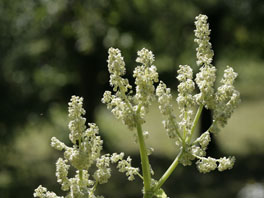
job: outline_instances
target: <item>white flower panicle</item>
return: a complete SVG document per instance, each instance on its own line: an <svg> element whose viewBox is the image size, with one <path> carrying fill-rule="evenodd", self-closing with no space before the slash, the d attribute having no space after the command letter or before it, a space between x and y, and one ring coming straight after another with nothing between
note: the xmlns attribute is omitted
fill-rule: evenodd
<svg viewBox="0 0 264 198"><path fill-rule="evenodd" d="M75 177L70 179L71 186L70 187L70 192L68 196L65 198L72 198L79 197L77 198L81 197L79 198L85 197L85 192L82 191L82 187L83 187L81 184L80 179L77 173L75 176Z"/></svg>
<svg viewBox="0 0 264 198"><path fill-rule="evenodd" d="M197 49L196 47L197 55L196 53L197 59L197 65L200 66L207 65L209 66L212 62L214 53L212 49L211 50L212 46L209 40L210 40L210 32L209 25L207 22L208 17L205 15L200 14L200 15L195 18L196 19L195 24L196 28L194 32L195 32L195 37L197 38L193 41L196 42L198 45Z"/></svg>
<svg viewBox="0 0 264 198"><path fill-rule="evenodd" d="M203 133L200 137L196 139L196 142L198 142L203 150L206 150L207 146L208 146L210 141L211 141L210 133L207 131Z"/></svg>
<svg viewBox="0 0 264 198"><path fill-rule="evenodd" d="M214 86L216 78L216 69L214 66L210 66L206 65L200 68L200 72L196 75L195 81L200 91L200 93L199 93L194 96L196 100L196 101L199 105L203 105L207 108L213 108L214 102Z"/></svg>
<svg viewBox="0 0 264 198"><path fill-rule="evenodd" d="M198 159L198 160L196 163L198 170L202 173L207 173L216 169L217 167L219 171L223 171L232 168L235 162L235 158L233 157L227 157L229 158L224 157L219 159L217 159L210 157L205 157L206 153L205 151L211 139L210 137L210 133L207 131L194 141L194 144L198 144L197 143L201 146L192 146L191 155Z"/></svg>
<svg viewBox="0 0 264 198"><path fill-rule="evenodd" d="M122 159L124 158L124 153L116 154L118 153L113 153L112 155L108 154L106 154L97 159L97 161L96 165L98 169L97 170L93 175L96 181L98 181L100 184L107 183L107 182L111 175L110 163L117 163L117 167L120 172L125 172L128 177L128 180L131 181L135 179L135 175L138 175L139 173L139 168L135 168L131 166L132 159L129 157L128 156L126 160Z"/></svg>
<svg viewBox="0 0 264 198"><path fill-rule="evenodd" d="M177 128L177 124L175 119L175 115L173 111L172 101L172 97L170 88L167 88L166 84L164 82L160 81L160 82L156 89L156 96L158 97L159 109L161 113L161 114L167 119L162 122L167 133L170 138L176 138L177 136L177 132L176 134Z"/></svg>
<svg viewBox="0 0 264 198"><path fill-rule="evenodd" d="M196 100L198 104L202 104L203 105L207 108L212 108L213 103L214 85L216 77L216 68L211 64L212 62L214 53L213 52L211 43L209 42L210 38L210 32L209 25L207 22L207 18L209 18L205 15L201 15L200 13L200 15L196 17L195 26L196 26L195 35L196 38L193 40L199 45L196 49L197 53L197 65L200 66L200 72L196 75L196 79L195 80L200 92L199 94L195 95Z"/></svg>
<svg viewBox="0 0 264 198"><path fill-rule="evenodd" d="M128 156L126 160L122 159L124 158L124 154L122 151L120 154L114 153L111 156L111 162L113 163L117 163L117 167L120 172L126 172L127 177L128 175L128 180L131 181L135 179L135 175L139 175L139 168L132 167L132 164L131 166L132 159L129 157Z"/></svg>
<svg viewBox="0 0 264 198"><path fill-rule="evenodd" d="M203 158L200 160L199 160L196 162L198 170L202 173L207 173L216 169L217 167L217 163L216 163L217 161L213 158L209 157L207 158Z"/></svg>
<svg viewBox="0 0 264 198"><path fill-rule="evenodd" d="M234 71L232 67L228 66L227 67L224 72L223 79L222 77L221 83L224 84L228 85L233 86L234 81L237 77L239 75L235 72Z"/></svg>
<svg viewBox="0 0 264 198"><path fill-rule="evenodd" d="M66 149L67 146L62 142L55 137L52 137L51 140L51 147L55 148L56 150L63 151L61 150Z"/></svg>
<svg viewBox="0 0 264 198"><path fill-rule="evenodd" d="M192 145L190 149L190 153L194 156L204 157L206 154L205 150L206 148L205 149L200 147L201 146L193 145Z"/></svg>
<svg viewBox="0 0 264 198"><path fill-rule="evenodd" d="M227 157L229 158L224 157L219 159L215 159L210 157L207 158L203 157L199 157L199 159L196 163L198 170L202 173L207 173L212 171L216 169L216 167L219 171L223 171L228 169L232 169L234 165L235 161L235 157Z"/></svg>
<svg viewBox="0 0 264 198"><path fill-rule="evenodd" d="M63 160L62 158L59 158L56 163L56 173L57 181L60 185L61 183L61 187L63 191L68 191L70 187L70 185L68 177L68 171L70 167L70 165L67 165L67 160Z"/></svg>
<svg viewBox="0 0 264 198"><path fill-rule="evenodd" d="M135 175L138 175L139 169L140 168L135 168L131 166L132 159L129 157L128 156L126 160L120 160L118 163L117 167L119 171L123 173L124 171L128 177L129 182L130 181L133 181L135 179Z"/></svg>
<svg viewBox="0 0 264 198"><path fill-rule="evenodd" d="M134 71L133 76L135 78L136 90L135 98L136 102L138 105L142 105L145 109L146 113L148 110L148 108L151 103L151 102L155 100L155 90L154 83L159 81L158 80L158 75L156 66L152 65L154 61L154 56L152 52L144 48L142 50L138 51L138 58L135 60L143 65L137 66Z"/></svg>
<svg viewBox="0 0 264 198"><path fill-rule="evenodd" d="M83 98L81 97L76 96L72 96L70 103L69 101L69 105L68 112L69 110L69 115L68 115L70 119L69 126L70 131L69 138L72 142L74 144L81 139L81 136L85 129L86 129L85 125L86 119L81 116L85 114L85 110L82 108L83 104Z"/></svg>
<svg viewBox="0 0 264 198"><path fill-rule="evenodd" d="M81 117L86 113L82 107L83 103L83 98L76 96L72 96L71 100L69 103L70 131L70 135L69 137L74 146L71 147L66 145L55 137L51 137L51 146L60 151L64 150L64 158L59 158L56 163L56 172L57 182L61 185L61 189L69 192L64 198L84 198L88 197L93 198L104 198L101 196L96 196L94 193L98 184L103 184L107 182L111 176L111 172L110 163L117 163L117 167L120 172L125 172L130 181L134 179L136 175L140 176L139 169L131 166L131 158L129 157L124 161L124 153L117 154L117 153L101 155L102 146L103 142L99 135L99 129L97 125L93 123L88 123L88 127L85 126L85 118ZM40 186L35 190L34 197L47 198L63 198L56 195L55 193L47 191L47 189L41 186ZM76 169L74 177L68 179L68 172L71 165ZM93 174L93 179L89 179L90 175L89 173L90 167L95 163L96 169ZM105 98L106 102L109 102L107 96ZM108 91L104 94L107 95Z"/></svg>
<svg viewBox="0 0 264 198"><path fill-rule="evenodd" d="M113 86L113 92L114 90L115 94L114 96L110 91L105 91L102 100L103 103L107 104L107 108L111 110L111 111L117 119L122 120L123 123L128 126L128 128L132 130L136 127L136 124L133 107L130 100L132 99L126 95L128 91L128 90L132 88L127 79L122 78L122 77L125 73L126 69L125 68L125 64L123 58L119 49L110 48L108 52L109 53L108 60L108 68L110 75L110 85Z"/></svg>
<svg viewBox="0 0 264 198"><path fill-rule="evenodd" d="M95 182L89 179L89 175L87 170L82 170L82 175L80 178L80 172L81 171L77 170L75 176L75 177L69 179L70 187L70 189L68 195L64 198L74 198L78 197L83 198L88 197L88 194L92 193L94 196L95 198L99 197L93 194L94 189L93 189ZM93 188L90 188L91 187Z"/></svg>
<svg viewBox="0 0 264 198"><path fill-rule="evenodd" d="M221 158L217 161L219 161L218 169L219 171L223 171L228 169L232 169L234 165L235 161L235 157L227 157L229 158L224 157L222 158Z"/></svg>
<svg viewBox="0 0 264 198"><path fill-rule="evenodd" d="M81 145L81 150L84 152L86 152L86 154L91 155L91 161L95 161L100 155L102 148L103 141L102 141L100 136L99 135L99 130L98 126L94 123L89 123L89 128L85 131L85 135L84 140Z"/></svg>
<svg viewBox="0 0 264 198"><path fill-rule="evenodd" d="M133 130L136 126L135 115L134 109L132 109L131 103L130 103L127 101L122 99L122 98L115 95L111 95L111 93L110 91L106 91L104 94L102 101L102 102L107 104L107 108L110 109L113 114L118 120L122 120L123 124L127 125L129 129Z"/></svg>
<svg viewBox="0 0 264 198"><path fill-rule="evenodd" d="M180 65L179 67L177 79L178 79L180 83L178 86L178 95L177 99L178 107L180 111L180 113L179 118L180 116L179 129L185 134L189 134L191 133L192 119L193 110L192 109L194 102L193 96L192 94L195 88L195 84L192 79L193 79L193 73L191 67L187 65Z"/></svg>
<svg viewBox="0 0 264 198"><path fill-rule="evenodd" d="M96 160L100 155L102 149L102 145L103 141L101 139L99 135L99 128L93 123L88 123L89 128L86 129L85 120L82 116L85 112L82 107L83 98L79 97L73 95L71 101L69 104L69 117L71 118L70 123L70 133L69 137L73 144L73 147L69 147L65 145L65 144L54 137L51 138L51 146L56 149L61 151L65 149L64 156L75 168L80 170L83 169L88 169Z"/></svg>
<svg viewBox="0 0 264 198"><path fill-rule="evenodd" d="M158 75L157 71L156 66L152 65L154 61L154 56L152 52L144 48L138 52L138 57L136 61L142 64L142 65L135 68L133 75L135 79L136 89L136 93L133 97L129 91L132 87L129 84L127 79L123 79L122 77L125 73L125 64L122 56L119 49L110 48L108 52L109 53L108 60L108 68L110 75L110 85L113 86L114 96L110 91L106 91L102 99L103 103L107 104L107 108L111 110L115 117L123 122L131 130L136 129L137 122L144 123L145 114L148 112L148 108L152 101L155 100L155 88L153 84L158 81ZM137 115L141 115L138 118Z"/></svg>
<svg viewBox="0 0 264 198"><path fill-rule="evenodd" d="M192 70L190 66L186 65L179 65L180 69L176 72L178 72L177 80L178 79L180 83L178 86L178 93L177 102L179 106L180 109L182 109L186 107L193 106L194 104L194 100L192 94L195 88L195 85L192 79L193 77Z"/></svg>
<svg viewBox="0 0 264 198"><path fill-rule="evenodd" d="M191 165L193 160L197 158L197 167L200 172L205 173L209 172L218 168L219 171L227 170L232 168L235 160L234 157L215 159L211 157L206 157L206 150L211 138L209 133L216 130L219 125L223 127L237 106L240 100L239 97L239 93L234 87L233 83L237 76L237 75L232 68L227 66L227 68L221 81L221 85L216 92L214 88L216 77L216 68L212 65L213 55L214 55L211 44L209 41L210 35L209 25L207 22L207 16L203 15L199 15L196 19L195 23L196 27L195 34L196 38L194 41L198 44L197 51L197 65L200 66L200 70L196 75L195 81L201 93L192 96L192 92L194 89L194 84L192 81L192 69L188 66L181 66L178 72L179 74L177 78L180 82L178 89L179 94L177 100L180 111L180 116L181 121L178 123L181 134L185 131L189 132L185 138L183 134L183 140L184 145L182 145L184 151L179 161L184 165ZM199 105L200 114L203 107L213 110L213 125L199 137L190 144L191 137L187 137L190 132L190 128L193 127L194 121L191 117L192 108L195 103Z"/></svg>
<svg viewBox="0 0 264 198"><path fill-rule="evenodd" d="M117 163L117 162L122 160L124 156L124 153L123 152L119 153L121 154L113 153L111 157L111 162L113 163Z"/></svg>
<svg viewBox="0 0 264 198"><path fill-rule="evenodd" d="M91 165L95 162L98 157L100 157L100 153L102 149L102 145L103 141L101 140L100 136L98 136L99 131L98 127L94 124L88 123L89 127L85 132L83 136L82 142L78 145L79 146L75 145L71 148L67 147L65 152L64 155L65 158L70 161L73 166L77 169L89 169Z"/></svg>
<svg viewBox="0 0 264 198"><path fill-rule="evenodd" d="M160 81L160 82L156 89L156 94L158 98L159 105L159 109L161 113L162 114L166 116L172 114L172 111L173 107L171 103L172 103L172 97L170 88L167 88L166 84L164 82Z"/></svg>
<svg viewBox="0 0 264 198"><path fill-rule="evenodd" d="M109 54L107 62L108 62L108 70L110 74L110 85L113 86L114 91L118 91L118 90L125 93L127 92L130 87L131 89L131 85L129 85L128 79L121 78L123 77L121 76L125 75L126 71L124 59L121 54L120 50L118 49L110 48L108 52Z"/></svg>
<svg viewBox="0 0 264 198"><path fill-rule="evenodd" d="M109 54L107 62L108 62L108 69L110 74L116 74L117 76L121 76L125 74L126 72L125 64L124 59L121 54L120 50L119 49L109 48L108 54L109 52Z"/></svg>
<svg viewBox="0 0 264 198"><path fill-rule="evenodd" d="M154 61L155 59L154 55L151 51L144 48L143 49L137 52L138 56L136 60L136 62L140 63L147 67L150 67Z"/></svg>
<svg viewBox="0 0 264 198"><path fill-rule="evenodd" d="M96 165L98 169L95 172L93 176L95 180L96 181L100 183L98 184L103 184L108 182L108 180L111 176L110 162L111 162L110 154L106 154L97 159Z"/></svg>
<svg viewBox="0 0 264 198"><path fill-rule="evenodd" d="M47 188L43 187L40 185L36 190L35 188L35 193L33 195L34 197L45 198L63 198L62 196L58 196L53 192L47 191Z"/></svg>
<svg viewBox="0 0 264 198"><path fill-rule="evenodd" d="M237 75L231 67L227 66L227 67L224 72L224 75L220 82L221 82L222 85L218 88L216 94L215 93L216 107L213 112L214 124L216 131L219 124L222 128L223 127L227 124L227 120L231 117L231 115L240 102L240 94L235 88L233 84L235 79L236 79Z"/></svg>

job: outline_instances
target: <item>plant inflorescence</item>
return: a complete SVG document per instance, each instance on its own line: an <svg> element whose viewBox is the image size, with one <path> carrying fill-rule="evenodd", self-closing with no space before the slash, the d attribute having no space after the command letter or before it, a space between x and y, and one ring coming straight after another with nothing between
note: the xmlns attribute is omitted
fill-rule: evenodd
<svg viewBox="0 0 264 198"><path fill-rule="evenodd" d="M51 146L60 151L64 151L64 158L59 158L56 163L56 170L57 182L61 185L61 189L67 192L66 198L102 198L96 194L97 185L107 183L111 175L110 164L116 164L118 170L126 175L131 182L137 176L143 180L143 198L166 198L167 196L161 187L179 164L185 166L190 165L195 161L198 170L202 173L207 173L216 169L222 171L233 168L235 157L224 157L217 159L206 156L206 150L211 139L211 133L216 133L220 128L224 127L240 100L240 95L233 84L237 76L232 67L226 66L219 88L215 89L216 69L212 64L214 54L210 41L210 31L206 15L198 15L195 22L195 42L199 45L196 49L197 63L199 70L194 79L192 67L180 64L177 79L179 80L177 102L179 110L179 116L175 115L172 104L172 97L171 90L159 78L156 66L153 64L155 59L152 52L144 48L138 52L136 61L139 65L134 70L133 75L136 87L133 89L128 80L124 76L126 72L124 59L119 49L110 48L108 52L108 70L110 74L110 84L114 91L105 91L102 100L117 119L121 120L130 130L135 132L140 153L141 161L141 169L132 166L130 157L125 157L125 153L101 154L103 142L100 137L98 125L90 122L86 127L85 111L82 106L83 98L76 96L72 96L69 106L69 136L72 146L67 146L55 137L51 138ZM145 118L153 101L158 101L160 112L164 118L162 122L169 138L175 142L175 148L178 152L173 162L160 179L154 179L154 173L149 162L149 153L145 141L149 133L141 128L145 122ZM213 124L197 138L194 138L194 132L204 107L213 111ZM34 197L47 198L61 198L54 193L41 186L35 190ZM75 177L69 178L68 172L71 165L75 170ZM93 165L97 169L90 169Z"/></svg>

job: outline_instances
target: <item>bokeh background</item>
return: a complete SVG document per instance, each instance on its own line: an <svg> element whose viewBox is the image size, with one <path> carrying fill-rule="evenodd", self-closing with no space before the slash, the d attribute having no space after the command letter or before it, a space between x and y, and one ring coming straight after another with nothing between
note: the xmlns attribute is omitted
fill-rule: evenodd
<svg viewBox="0 0 264 198"><path fill-rule="evenodd" d="M198 172L195 166L185 167L179 166L163 187L169 196L177 198L264 198L264 87L264 0L187 0L181 1L157 0L15 0L0 0L0 88L1 92L0 103L0 198L33 197L33 191L40 183L61 196L60 186L56 183L55 170L55 161L61 154L49 147L50 139L53 135L68 143L67 112L67 104L72 94L85 97L86 121L98 123L104 142L104 149L108 152L117 152L124 151L133 157L133 165L140 166L138 151L132 132L128 131L120 122L115 120L100 101L104 91L108 89L107 52L109 47L118 47L123 53L127 66L127 77L133 82L132 76L137 50L146 47L154 52L160 78L172 88L176 97L177 86L176 73L179 64L190 64L197 73L198 69L195 62L194 25L195 16L201 13L208 15L211 30L211 40L215 54L214 62L220 76L226 65L232 66L240 74L235 85L241 93L242 103L221 133L215 136L209 153L215 157L226 155L235 155L237 160L233 169L222 173L214 172L205 175ZM164 172L176 155L174 144L167 139L161 123L162 119L155 104L147 118L148 122L143 127L151 133L147 144L155 149L150 159L157 178ZM141 197L141 184L139 180L129 183L124 175L113 171L113 176L109 184L103 185L97 190L107 198L114 197L118 198Z"/></svg>

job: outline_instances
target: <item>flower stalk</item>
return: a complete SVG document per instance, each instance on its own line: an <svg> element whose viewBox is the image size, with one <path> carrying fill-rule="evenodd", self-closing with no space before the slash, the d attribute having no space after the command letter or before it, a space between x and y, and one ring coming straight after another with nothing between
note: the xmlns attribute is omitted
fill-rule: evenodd
<svg viewBox="0 0 264 198"><path fill-rule="evenodd" d="M148 198L148 195L150 192L151 177L150 172L149 158L148 157L147 150L144 138L141 124L138 121L137 124L137 134L139 146L140 157L141 161L142 170L143 174L144 190L145 193L144 198Z"/></svg>
<svg viewBox="0 0 264 198"><path fill-rule="evenodd" d="M180 149L180 150L178 154L170 166L167 170L159 180L155 187L154 187L153 191L154 193L162 187L162 186L169 177L173 172L178 165L179 163L179 161L183 153L183 149Z"/></svg>
<svg viewBox="0 0 264 198"><path fill-rule="evenodd" d="M137 122L137 134L139 146L140 155L142 168L143 175L144 191L144 198L150 198L151 188L151 176L149 160L147 153L146 145L144 139L141 123Z"/></svg>

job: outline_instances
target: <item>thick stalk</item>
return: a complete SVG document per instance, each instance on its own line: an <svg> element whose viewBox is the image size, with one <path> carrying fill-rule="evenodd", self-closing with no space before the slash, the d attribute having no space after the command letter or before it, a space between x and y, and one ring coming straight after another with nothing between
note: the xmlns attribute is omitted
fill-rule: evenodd
<svg viewBox="0 0 264 198"><path fill-rule="evenodd" d="M172 173L179 163L179 161L183 153L183 149L182 148L173 162L167 170L160 179L157 184L153 190L153 194L154 193L159 189L161 188L161 187Z"/></svg>
<svg viewBox="0 0 264 198"><path fill-rule="evenodd" d="M143 175L144 189L144 198L151 198L152 193L151 192L151 181L150 166L145 143L142 130L141 124L137 120L137 132L139 145L141 161Z"/></svg>

